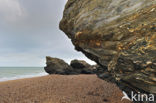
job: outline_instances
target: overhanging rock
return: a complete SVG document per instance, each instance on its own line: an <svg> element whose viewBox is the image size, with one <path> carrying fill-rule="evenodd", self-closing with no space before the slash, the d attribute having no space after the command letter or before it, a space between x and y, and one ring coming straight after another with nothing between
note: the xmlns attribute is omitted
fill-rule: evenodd
<svg viewBox="0 0 156 103"><path fill-rule="evenodd" d="M136 92L141 91L139 92L151 93L156 94L156 0L68 0L68 1L65 7L63 18L60 23L60 29L65 32L65 33L71 40L77 50L82 52L89 58L93 60L99 64L102 68L98 74L99 77L108 80L104 77L109 74L111 81L118 84L120 88L124 90L129 94L130 90L132 90Z"/></svg>

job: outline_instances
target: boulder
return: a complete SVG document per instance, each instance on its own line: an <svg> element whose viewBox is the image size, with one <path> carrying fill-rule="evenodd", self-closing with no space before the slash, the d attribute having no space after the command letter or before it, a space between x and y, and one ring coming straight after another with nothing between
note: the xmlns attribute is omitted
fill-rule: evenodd
<svg viewBox="0 0 156 103"><path fill-rule="evenodd" d="M91 65L87 63L87 62L83 60L79 60L75 59L76 60L72 60L70 64L73 68L79 69L86 68L90 67Z"/></svg>
<svg viewBox="0 0 156 103"><path fill-rule="evenodd" d="M96 68L95 68L86 62L87 61L82 60L78 60L74 59L76 60L72 60L70 64L70 65L74 70L75 71L81 74L95 74L95 72Z"/></svg>
<svg viewBox="0 0 156 103"><path fill-rule="evenodd" d="M120 88L130 94L130 91L145 93L151 93L156 95L156 0L68 0L64 10L63 17L60 23L60 28L71 40L76 50L80 51L86 55L89 58L94 61L101 66L98 73L97 72L98 77L102 78L117 84Z"/></svg>
<svg viewBox="0 0 156 103"><path fill-rule="evenodd" d="M73 70L71 66L69 65L63 60L57 58L53 58L48 56L46 58L46 62L47 66L44 68L47 73L52 74L72 74L73 72L72 73Z"/></svg>
<svg viewBox="0 0 156 103"><path fill-rule="evenodd" d="M47 56L46 58L46 62L47 66L44 68L47 73L50 74L57 74L66 75L81 74L95 74L96 72L96 70L97 66L95 65L91 65L86 62L82 60L72 60L70 64L70 65L63 60L58 58L54 58Z"/></svg>

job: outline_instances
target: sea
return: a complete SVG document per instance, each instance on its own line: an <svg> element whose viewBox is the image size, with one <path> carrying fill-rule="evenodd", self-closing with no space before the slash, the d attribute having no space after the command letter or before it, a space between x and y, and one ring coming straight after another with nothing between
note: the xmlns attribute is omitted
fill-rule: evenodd
<svg viewBox="0 0 156 103"><path fill-rule="evenodd" d="M35 77L49 75L44 71L44 67L0 67L0 82L4 81L13 80L25 78L28 78Z"/></svg>

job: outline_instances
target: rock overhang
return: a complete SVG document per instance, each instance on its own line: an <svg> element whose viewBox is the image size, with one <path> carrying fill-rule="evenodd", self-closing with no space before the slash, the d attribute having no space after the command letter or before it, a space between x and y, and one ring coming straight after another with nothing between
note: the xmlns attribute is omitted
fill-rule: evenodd
<svg viewBox="0 0 156 103"><path fill-rule="evenodd" d="M60 23L60 29L65 32L67 36L71 39L77 50L82 52L89 58L93 60L106 69L106 67L108 71L113 77L117 81L125 81L125 83L141 90L152 93L156 93L156 88L155 90L156 83L155 78L156 80L156 65L155 67L156 59L156 16L156 0L68 0L64 12L63 18Z"/></svg>

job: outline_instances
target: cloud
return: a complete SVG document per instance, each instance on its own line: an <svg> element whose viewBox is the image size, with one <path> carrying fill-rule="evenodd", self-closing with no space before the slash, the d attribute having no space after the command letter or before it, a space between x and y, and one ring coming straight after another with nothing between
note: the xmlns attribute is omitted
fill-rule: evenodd
<svg viewBox="0 0 156 103"><path fill-rule="evenodd" d="M3 19L4 19L8 22L12 22L18 20L24 16L24 12L25 12L21 5L20 6L19 0L0 0L0 18Z"/></svg>
<svg viewBox="0 0 156 103"><path fill-rule="evenodd" d="M10 52L11 51L7 52L6 50L4 54L1 53L0 60L0 66L45 66L46 64L46 58L44 57L49 56L60 58L64 60L68 63L70 63L71 60L75 59L84 60L91 64L95 64L96 63L88 59L84 56L83 55L82 53L78 53L75 51L71 51L73 52L63 50L59 52L58 53L52 50L50 50L50 52L45 51L43 50L39 51L35 50L37 51L21 52L14 51ZM78 55L75 55L76 54Z"/></svg>
<svg viewBox="0 0 156 103"><path fill-rule="evenodd" d="M45 57L48 56L57 57L63 59L69 63L72 59L82 59L87 61L92 64L95 63L89 60L81 53L76 51L70 40L63 32L59 30L59 21L61 20L63 12L64 7L67 0L0 0L0 66L44 66L45 64Z"/></svg>
<svg viewBox="0 0 156 103"><path fill-rule="evenodd" d="M13 53L9 54L5 53L7 54L3 54L0 59L0 65L3 66L44 66L45 64L45 59L42 59L40 56L40 54L35 55L31 53Z"/></svg>

